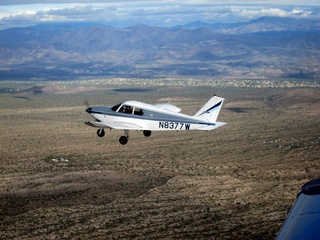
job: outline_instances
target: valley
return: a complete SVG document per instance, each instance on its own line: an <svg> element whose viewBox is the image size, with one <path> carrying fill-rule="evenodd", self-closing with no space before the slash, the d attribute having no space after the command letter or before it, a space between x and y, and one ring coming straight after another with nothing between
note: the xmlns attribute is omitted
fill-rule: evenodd
<svg viewBox="0 0 320 240"><path fill-rule="evenodd" d="M303 184L309 180L320 177L319 159L320 137L319 132L320 98L319 81L270 80L270 85L260 86L259 81L241 80L244 85L233 85L222 79L191 80L178 78L159 81L155 79L120 79L106 78L80 81L23 81L19 82L9 81L1 82L0 106L1 111L0 166L1 179L0 198L0 239L222 239L274 239ZM104 138L97 137L95 129L83 124L91 118L85 111L87 105L112 105L129 99L153 104L169 102L181 108L183 113L194 114L214 93L226 99L218 119L229 124L216 130L207 132L153 132L151 137L145 138L141 132L130 132L130 142L124 146L119 144L118 139L122 131L108 130Z"/></svg>

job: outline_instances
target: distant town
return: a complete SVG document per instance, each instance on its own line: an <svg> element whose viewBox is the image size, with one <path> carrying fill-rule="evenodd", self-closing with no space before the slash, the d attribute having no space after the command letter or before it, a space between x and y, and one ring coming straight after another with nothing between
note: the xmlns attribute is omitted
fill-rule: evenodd
<svg viewBox="0 0 320 240"><path fill-rule="evenodd" d="M320 81L295 80L288 79L284 80L278 79L280 80L252 79L213 79L177 78L157 78L153 79L127 78L102 78L100 79L94 79L90 80L54 82L52 84L62 85L69 86L73 85L92 86L117 85L140 86L209 86L213 87L217 86L222 87L241 87L264 88L299 88L303 87L312 88L320 88Z"/></svg>

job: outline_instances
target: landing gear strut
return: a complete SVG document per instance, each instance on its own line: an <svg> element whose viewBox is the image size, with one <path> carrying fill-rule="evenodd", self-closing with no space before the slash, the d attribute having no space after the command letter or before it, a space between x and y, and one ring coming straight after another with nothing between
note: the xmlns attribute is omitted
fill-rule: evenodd
<svg viewBox="0 0 320 240"><path fill-rule="evenodd" d="M105 133L104 129L98 129L97 131L97 135L100 137L102 137L106 134Z"/></svg>
<svg viewBox="0 0 320 240"><path fill-rule="evenodd" d="M129 136L129 131L128 130L124 130L124 134L126 135L120 137L119 140L120 144L124 145L127 144Z"/></svg>

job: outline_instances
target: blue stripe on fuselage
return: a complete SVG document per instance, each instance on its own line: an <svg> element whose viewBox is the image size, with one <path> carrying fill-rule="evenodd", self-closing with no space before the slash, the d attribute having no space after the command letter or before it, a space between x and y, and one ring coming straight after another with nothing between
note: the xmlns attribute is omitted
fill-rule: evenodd
<svg viewBox="0 0 320 240"><path fill-rule="evenodd" d="M176 116L172 114L159 112L148 110L143 110L144 112L142 116L140 115L135 115L127 113L117 112L113 111L110 107L100 106L96 106L98 107L93 107L87 108L87 112L91 114L99 114L116 117L122 117L126 118L137 119L153 121L163 121L170 122L185 123L192 124L209 125L214 126L215 124L214 123L206 122L201 121L193 119L190 117L186 115L187 116Z"/></svg>

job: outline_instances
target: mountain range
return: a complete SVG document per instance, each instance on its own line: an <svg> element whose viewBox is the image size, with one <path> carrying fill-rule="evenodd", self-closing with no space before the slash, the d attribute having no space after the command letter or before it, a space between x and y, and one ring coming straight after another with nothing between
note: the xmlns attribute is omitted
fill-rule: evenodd
<svg viewBox="0 0 320 240"><path fill-rule="evenodd" d="M110 76L117 77L144 77L193 76L254 78L259 77L289 77L311 79L320 78L320 22L315 20L271 17L263 17L252 21L229 24L212 24L201 22L195 22L170 28L142 25L137 25L125 28L114 28L95 23L73 23L43 24L22 28L13 28L0 31L0 79L4 80L17 79L66 79L70 78Z"/></svg>

